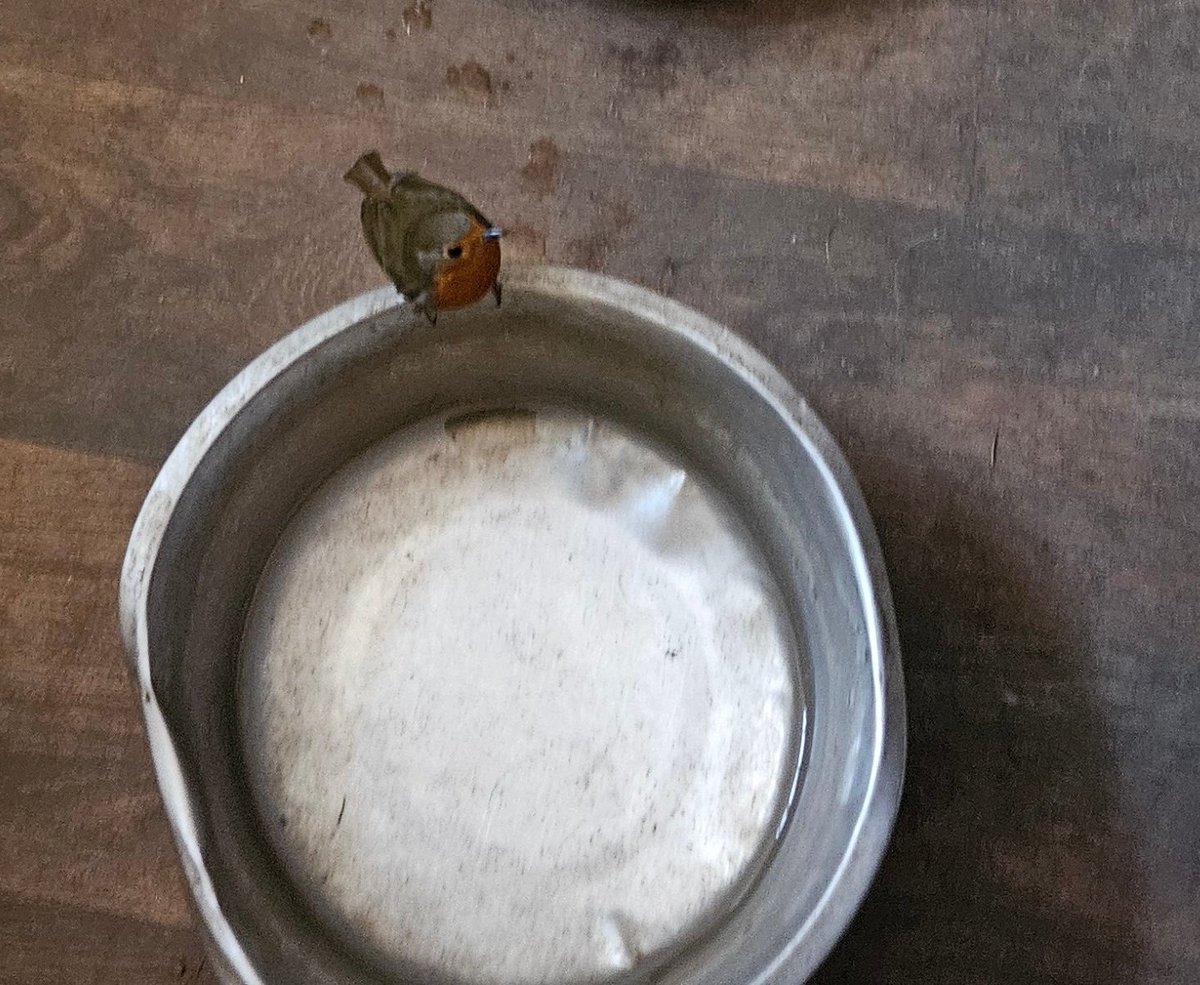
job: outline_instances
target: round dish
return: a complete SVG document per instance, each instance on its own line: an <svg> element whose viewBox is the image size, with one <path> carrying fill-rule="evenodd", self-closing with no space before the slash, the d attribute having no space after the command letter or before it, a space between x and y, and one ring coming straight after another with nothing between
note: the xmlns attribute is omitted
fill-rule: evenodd
<svg viewBox="0 0 1200 985"><path fill-rule="evenodd" d="M539 985L600 981L678 985L793 985L813 972L847 924L882 858L898 802L904 759L903 686L886 577L868 516L846 464L822 425L778 373L740 339L697 314L638 287L579 271L538 268L507 274L503 307L477 306L428 323L385 289L348 302L292 333L240 373L191 426L154 483L132 535L121 583L122 627L139 682L159 784L220 974L237 985L419 982Z"/></svg>

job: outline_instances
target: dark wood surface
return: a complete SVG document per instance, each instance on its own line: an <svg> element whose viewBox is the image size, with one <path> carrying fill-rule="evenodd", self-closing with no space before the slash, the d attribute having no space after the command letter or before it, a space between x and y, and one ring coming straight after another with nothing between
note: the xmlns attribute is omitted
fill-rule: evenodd
<svg viewBox="0 0 1200 985"><path fill-rule="evenodd" d="M670 0L432 0L427 4L341 3L6 0L0 13L0 983L210 983L168 837L115 628L115 586L124 539L155 468L213 391L265 345L333 303L381 282L359 237L355 193L340 181L345 166L367 147L461 188L511 231L506 255L593 267L656 287L731 325L774 359L828 421L856 469L879 527L894 585L908 680L911 763L894 846L864 908L817 983L1200 983L1200 3L1123 0Z"/></svg>

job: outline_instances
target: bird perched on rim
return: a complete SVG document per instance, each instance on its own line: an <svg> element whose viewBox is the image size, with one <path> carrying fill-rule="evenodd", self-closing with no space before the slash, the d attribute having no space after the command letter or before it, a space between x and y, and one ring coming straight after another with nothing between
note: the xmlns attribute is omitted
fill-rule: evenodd
<svg viewBox="0 0 1200 985"><path fill-rule="evenodd" d="M490 290L499 305L502 291L497 279L500 268L500 231L460 194L422 178L414 172L389 173L376 150L363 154L345 174L345 180L362 190L361 219L365 237L376 260L402 295L435 322L438 310L464 307L477 301Z"/></svg>

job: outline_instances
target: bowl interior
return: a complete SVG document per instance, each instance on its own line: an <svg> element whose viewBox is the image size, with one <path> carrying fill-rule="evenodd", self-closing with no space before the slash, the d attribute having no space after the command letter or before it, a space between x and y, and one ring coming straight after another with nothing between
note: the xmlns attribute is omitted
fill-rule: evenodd
<svg viewBox="0 0 1200 985"><path fill-rule="evenodd" d="M644 436L562 407L438 418L398 431L335 473L289 522L260 580L242 640L240 718L247 775L268 840L295 885L329 926L378 966L413 979L422 971L498 985L558 985L660 964L686 940L704 933L749 886L769 850L795 776L803 696L790 620L771 575L713 490Z"/></svg>
<svg viewBox="0 0 1200 985"><path fill-rule="evenodd" d="M390 953L357 937L352 920L331 920L284 857L246 754L247 720L237 696L244 692L244 636L253 598L290 521L333 474L389 436L428 422L498 411L569 414L632 434L693 476L731 516L770 580L795 663L789 762L770 835L719 906L704 911L673 944L635 955L620 979L698 985L798 980L819 962L857 905L885 841L898 793L898 775L879 797L889 695L886 598L871 588L881 571L862 539L856 499L847 506L844 466L818 425L770 384L779 384L744 348L707 323L639 292L611 299L593 285L509 282L501 309L482 306L442 316L434 326L402 308L387 309L327 338L256 390L217 437L179 495L159 547L145 605L152 686L180 763L190 802L168 808L190 811L219 908L263 981L325 984L448 979L426 965L405 966L401 944Z"/></svg>

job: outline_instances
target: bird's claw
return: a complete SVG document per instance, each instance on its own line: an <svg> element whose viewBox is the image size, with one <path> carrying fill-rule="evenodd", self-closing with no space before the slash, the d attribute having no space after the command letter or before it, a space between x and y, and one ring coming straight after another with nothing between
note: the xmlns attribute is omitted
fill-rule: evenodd
<svg viewBox="0 0 1200 985"><path fill-rule="evenodd" d="M412 306L418 311L425 315L431 325L436 324L437 318L437 307L434 299L430 292L423 292L415 296L407 298Z"/></svg>
<svg viewBox="0 0 1200 985"><path fill-rule="evenodd" d="M491 290L494 296L497 307L501 306L502 296L502 284L498 281L494 281Z"/></svg>

